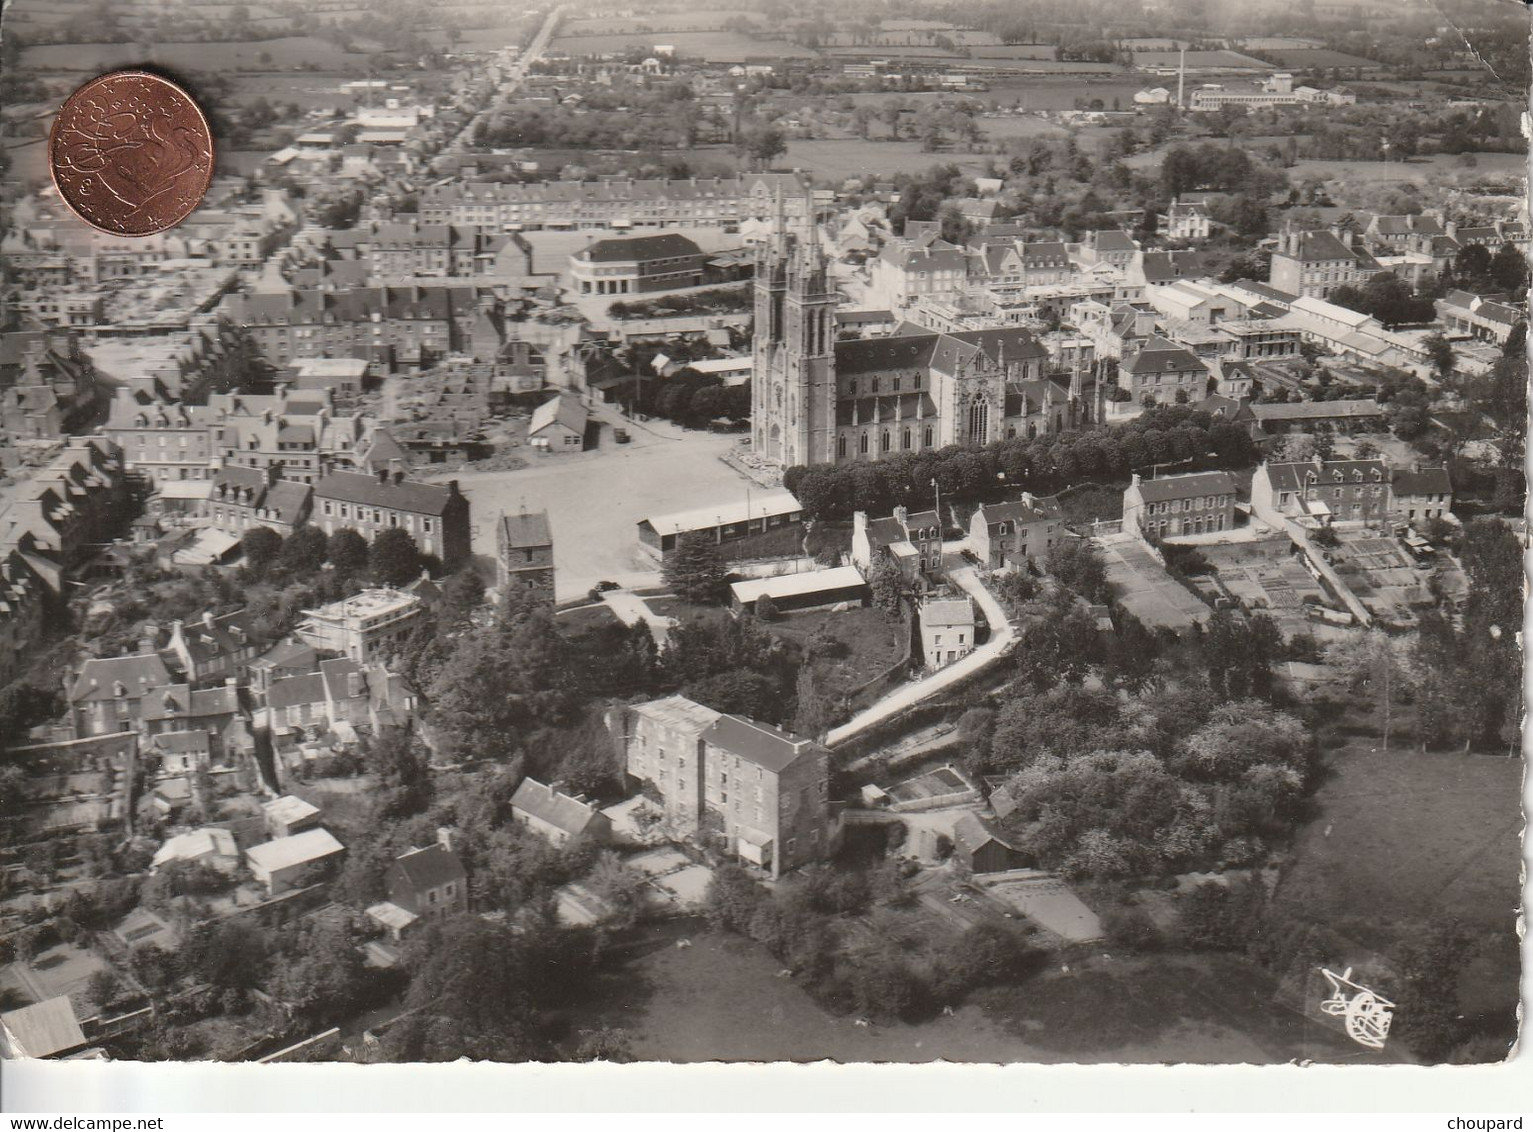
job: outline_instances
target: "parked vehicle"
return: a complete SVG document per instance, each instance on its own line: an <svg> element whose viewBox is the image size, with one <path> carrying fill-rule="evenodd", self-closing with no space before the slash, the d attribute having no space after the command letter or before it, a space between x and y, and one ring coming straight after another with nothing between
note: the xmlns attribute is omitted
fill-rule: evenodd
<svg viewBox="0 0 1533 1132"><path fill-rule="evenodd" d="M617 444L626 444L630 442L631 438L630 434L627 429L617 428L614 431L614 438Z"/></svg>

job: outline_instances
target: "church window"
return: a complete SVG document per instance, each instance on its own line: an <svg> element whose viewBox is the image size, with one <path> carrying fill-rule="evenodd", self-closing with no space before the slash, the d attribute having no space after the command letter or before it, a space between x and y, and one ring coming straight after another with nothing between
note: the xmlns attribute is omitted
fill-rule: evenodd
<svg viewBox="0 0 1533 1132"><path fill-rule="evenodd" d="M891 448L891 433L886 429L881 431L880 444L880 450L887 453Z"/></svg>
<svg viewBox="0 0 1533 1132"><path fill-rule="evenodd" d="M843 458L846 456L846 438L845 434L840 434L837 440L837 458Z"/></svg>
<svg viewBox="0 0 1533 1132"><path fill-rule="evenodd" d="M901 445L902 449L908 450L911 446L911 430L907 425L902 431L902 441Z"/></svg>
<svg viewBox="0 0 1533 1132"><path fill-rule="evenodd" d="M869 440L867 432L863 432L860 436L859 441L859 449L861 454L867 454L869 449Z"/></svg>
<svg viewBox="0 0 1533 1132"><path fill-rule="evenodd" d="M902 380L899 376L895 376L893 380L894 384L893 387L895 392L899 392L901 390Z"/></svg>
<svg viewBox="0 0 1533 1132"><path fill-rule="evenodd" d="M849 393L854 396L857 394L857 382L855 378L850 380L849 385Z"/></svg>
<svg viewBox="0 0 1533 1132"><path fill-rule="evenodd" d="M932 426L928 425L924 427L923 438L923 447L931 447L933 443L933 430Z"/></svg>
<svg viewBox="0 0 1533 1132"><path fill-rule="evenodd" d="M880 390L880 380L878 377L874 377L872 381L872 392L877 394Z"/></svg>

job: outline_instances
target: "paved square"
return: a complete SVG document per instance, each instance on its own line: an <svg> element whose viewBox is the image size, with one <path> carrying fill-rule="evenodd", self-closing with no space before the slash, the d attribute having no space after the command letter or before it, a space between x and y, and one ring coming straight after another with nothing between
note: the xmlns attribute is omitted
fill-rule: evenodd
<svg viewBox="0 0 1533 1132"><path fill-rule="evenodd" d="M743 500L751 483L719 459L738 444L737 436L689 433L676 438L674 429L646 431L640 423L624 423L634 435L634 444L612 446L609 429L603 428L601 449L576 455L530 456L530 466L513 471L432 477L438 480L456 478L472 504L474 552L494 558L497 520L502 512L547 510L554 544L555 596L560 602L578 597L603 579L630 587L657 582L657 562L640 549L636 523L653 515Z"/></svg>

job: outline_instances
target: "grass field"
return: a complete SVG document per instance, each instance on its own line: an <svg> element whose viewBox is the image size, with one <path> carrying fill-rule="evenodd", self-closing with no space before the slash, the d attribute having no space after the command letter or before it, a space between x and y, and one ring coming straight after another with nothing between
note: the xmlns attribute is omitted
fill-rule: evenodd
<svg viewBox="0 0 1533 1132"><path fill-rule="evenodd" d="M1403 748L1408 741L1402 728L1394 749L1385 755L1376 739L1353 737L1346 748L1328 754L1331 777L1317 793L1318 816L1303 829L1295 846L1295 861L1278 889L1277 898L1308 914L1331 919L1351 917L1380 924L1449 915L1479 926L1510 928L1519 897L1521 761L1502 757L1428 753Z"/></svg>
<svg viewBox="0 0 1533 1132"><path fill-rule="evenodd" d="M913 141L791 140L788 146L788 154L778 163L784 167L801 169L817 177L840 179L868 174L888 176L901 172L923 170L934 164L956 164L971 174L978 171L992 157L973 153L948 151L923 153L921 143Z"/></svg>
<svg viewBox="0 0 1533 1132"><path fill-rule="evenodd" d="M1220 50L1216 51L1188 51L1185 58L1186 66L1191 69L1237 69L1267 72L1275 70L1273 65L1235 51ZM1135 50L1134 65L1141 69L1158 69L1175 68L1179 66L1180 56L1176 51Z"/></svg>
<svg viewBox="0 0 1533 1132"><path fill-rule="evenodd" d="M650 13L641 18L621 19L606 18L568 19L560 22L560 31L567 36L591 36L641 34L648 35L654 32L705 31L722 29L725 24L742 19L757 23L767 23L767 17L755 11L709 8L708 10L671 13Z"/></svg>
<svg viewBox="0 0 1533 1132"><path fill-rule="evenodd" d="M550 51L581 55L621 53L635 46L649 48L660 43L674 46L678 54L708 61L732 61L747 57L778 58L816 57L817 52L782 40L759 39L736 32L719 30L701 31L668 31L659 32L638 32L610 35L558 35L550 46Z"/></svg>
<svg viewBox="0 0 1533 1132"><path fill-rule="evenodd" d="M622 1030L636 1059L693 1063L709 1061L778 1061L1020 1063L1268 1063L1307 1058L1322 1063L1372 1063L1398 1060L1361 1049L1335 1031L1274 1004L1270 979L1241 961L1224 957L1157 956L1152 958L1071 960L1071 976L1053 970L1015 987L980 991L951 1015L916 1024L894 1023L863 1027L823 1010L791 979L777 977L781 965L764 948L738 936L711 933L698 920L685 920L645 927L623 945L627 962L592 979L586 1000L565 1014L571 1036L603 1025Z"/></svg>
<svg viewBox="0 0 1533 1132"><path fill-rule="evenodd" d="M259 59L264 52L288 66L311 63L322 68L351 72L364 69L367 56L345 52L334 44L314 37L285 37L273 39L225 43L193 42L164 42L153 45L147 54L139 44L52 44L24 48L19 66L32 72L99 72L128 65L155 65L179 71L228 71L243 67L269 67Z"/></svg>
<svg viewBox="0 0 1533 1132"><path fill-rule="evenodd" d="M1282 66L1296 70L1334 67L1349 68L1380 69L1380 64L1373 60L1324 48L1290 48L1263 52L1280 61Z"/></svg>

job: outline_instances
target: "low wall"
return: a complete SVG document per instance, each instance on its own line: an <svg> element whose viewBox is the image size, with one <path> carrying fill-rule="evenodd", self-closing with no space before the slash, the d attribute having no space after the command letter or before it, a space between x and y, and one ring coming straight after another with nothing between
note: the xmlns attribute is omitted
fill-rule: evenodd
<svg viewBox="0 0 1533 1132"><path fill-rule="evenodd" d="M328 1030L256 1060L256 1064L268 1064L313 1058L326 1055L325 1060L334 1060L329 1056L339 1052L341 1044L340 1031L336 1026Z"/></svg>

